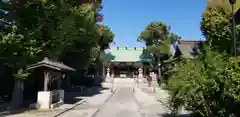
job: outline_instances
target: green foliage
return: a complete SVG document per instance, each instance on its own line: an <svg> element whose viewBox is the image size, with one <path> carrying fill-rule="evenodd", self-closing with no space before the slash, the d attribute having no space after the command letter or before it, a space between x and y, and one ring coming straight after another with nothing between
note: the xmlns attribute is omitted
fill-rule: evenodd
<svg viewBox="0 0 240 117"><path fill-rule="evenodd" d="M231 14L230 10L227 9L220 6L216 6L218 7L210 7L206 8L206 9L202 16L201 26L201 30L206 39L206 42L212 46L212 48L220 52L224 52L231 53L232 49L232 42L231 23Z"/></svg>
<svg viewBox="0 0 240 117"><path fill-rule="evenodd" d="M195 59L183 59L182 58L180 62L176 62L172 71L173 74L169 80L168 84L169 84L168 88L171 94L170 105L174 108L173 110L177 112L182 107L197 113L204 117L235 117L240 116L238 109L240 106L239 94L240 86L240 72L239 74L240 64L239 57L232 57L228 54L232 52L232 46L231 23L231 13L229 9L222 4L215 3L216 1L209 4L202 16L201 26L201 30L206 40L206 45L202 50Z"/></svg>
<svg viewBox="0 0 240 117"><path fill-rule="evenodd" d="M166 40L162 41L162 42L161 44L153 45L148 47L150 52L157 53L165 53L170 55L171 53L170 48L172 47L170 47L173 41L178 40L182 39L181 38L181 37L173 33L171 33L171 34L167 36Z"/></svg>
<svg viewBox="0 0 240 117"><path fill-rule="evenodd" d="M141 33L139 37L138 36L138 41L140 41L144 42L147 47L145 52L153 54L152 61L150 64L151 67L156 70L158 68L158 64L160 61L162 65L164 64L163 61L169 59L172 53L171 52L171 45L173 41L181 39L181 37L175 34L170 31L170 26L167 25L162 22L151 22ZM168 70L170 66L168 65L167 65L162 69L167 75Z"/></svg>
<svg viewBox="0 0 240 117"><path fill-rule="evenodd" d="M1 4L0 8L8 10L10 15L0 15L3 19L14 24L13 28L11 27L5 27L1 33L0 44L1 60L4 60L4 63L11 67L15 71L22 69L28 65L36 62L46 57L60 61L62 61L66 64L80 71L84 69L89 66L93 59L97 57L100 50L100 47L104 46L104 48L108 47L108 43L112 42L114 35L108 27L103 25L100 26L96 24L96 17L97 11L93 8L91 4L83 4L79 5L79 1L61 0L56 1L48 0L35 1L27 0L17 0L13 1L4 2L5 5ZM99 43L102 36L103 38L103 42ZM102 2L98 1L97 6Z"/></svg>
<svg viewBox="0 0 240 117"><path fill-rule="evenodd" d="M147 51L154 54L161 53L171 54L170 53L170 47L171 43L175 40L181 39L181 37L175 34L170 32L170 26L167 25L162 22L151 22L141 33L139 37L138 36L138 41L142 41L146 44L147 48Z"/></svg>
<svg viewBox="0 0 240 117"><path fill-rule="evenodd" d="M113 32L112 32L110 28L104 25L98 25L98 32L102 39L100 45L102 50L103 49L107 49L109 47L109 43L113 42L114 36L115 36Z"/></svg>
<svg viewBox="0 0 240 117"><path fill-rule="evenodd" d="M7 65L10 67L14 67L17 69L24 67L29 59L30 58L37 54L41 51L39 47L36 46L36 40L28 40L24 38L24 35L18 33L17 34L18 30L16 26L14 26L11 28L11 32L7 33L3 32L1 33L0 42L0 49L2 60L4 61L5 65Z"/></svg>
<svg viewBox="0 0 240 117"><path fill-rule="evenodd" d="M174 74L171 78L168 83L169 85L169 89L171 93L171 98L170 103L176 111L183 106L191 111L200 113L203 117L228 117L233 114L236 116L240 113L236 110L240 103L239 99L239 95L238 91L240 90L239 63L239 59L234 58L230 58L229 56L225 54L212 51L212 49L208 47L205 47L205 53L197 58L195 59L187 59L183 60L175 65L175 70Z"/></svg>
<svg viewBox="0 0 240 117"><path fill-rule="evenodd" d="M29 78L27 77L31 74L30 73L22 69L19 69L15 75L14 73L14 77L19 80L23 80L27 78Z"/></svg>
<svg viewBox="0 0 240 117"><path fill-rule="evenodd" d="M166 40L169 34L170 27L162 22L152 22L144 29L143 33L142 31L139 37L138 36L138 41L142 41L145 42L146 45L160 44L162 41Z"/></svg>
<svg viewBox="0 0 240 117"><path fill-rule="evenodd" d="M211 7L222 6L220 7L226 8L230 10L231 10L231 5L229 1L230 0L207 0L207 6ZM234 8L235 12L240 8L240 2L237 0L236 0L235 9Z"/></svg>

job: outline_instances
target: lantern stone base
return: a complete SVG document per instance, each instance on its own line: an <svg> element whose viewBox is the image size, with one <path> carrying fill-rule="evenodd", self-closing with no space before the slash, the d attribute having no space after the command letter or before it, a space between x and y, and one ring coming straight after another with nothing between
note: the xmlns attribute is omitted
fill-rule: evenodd
<svg viewBox="0 0 240 117"><path fill-rule="evenodd" d="M38 108L41 109L51 109L59 106L63 104L64 102L64 90L55 90L53 91L42 91L38 92L38 99L37 104L39 105ZM52 103L53 92L55 92L59 93L59 101L55 103Z"/></svg>
<svg viewBox="0 0 240 117"><path fill-rule="evenodd" d="M42 91L38 92L38 98L36 99L38 99L37 103L40 105L39 109L50 109L51 107L52 100L51 91Z"/></svg>

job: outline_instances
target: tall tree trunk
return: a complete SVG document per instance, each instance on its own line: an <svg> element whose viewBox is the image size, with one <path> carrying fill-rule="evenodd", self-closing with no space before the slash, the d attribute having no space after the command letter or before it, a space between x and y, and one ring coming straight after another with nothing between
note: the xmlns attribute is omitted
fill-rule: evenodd
<svg viewBox="0 0 240 117"><path fill-rule="evenodd" d="M97 59L96 64L96 69L94 77L94 85L96 86L100 86L101 83L100 82L101 77L100 70L101 68L99 59Z"/></svg>
<svg viewBox="0 0 240 117"><path fill-rule="evenodd" d="M102 78L103 82L105 82L106 78L105 72L105 68L103 64L102 65L102 76L103 80Z"/></svg>
<svg viewBox="0 0 240 117"><path fill-rule="evenodd" d="M10 108L17 109L15 108L20 108L22 106L23 100L23 96L24 84L24 80L17 80L16 78L14 88L12 94L12 99L10 103Z"/></svg>

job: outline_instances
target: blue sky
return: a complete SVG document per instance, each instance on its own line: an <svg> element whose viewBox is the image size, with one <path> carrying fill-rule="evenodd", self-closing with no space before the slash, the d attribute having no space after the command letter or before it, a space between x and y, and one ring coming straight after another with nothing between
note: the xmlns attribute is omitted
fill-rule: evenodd
<svg viewBox="0 0 240 117"><path fill-rule="evenodd" d="M206 0L103 0L103 10L101 11L104 15L104 19L102 23L109 26L115 34L115 38L114 40L119 47L127 45L129 47L141 47L145 45L142 43L136 42L137 38L141 32L150 22L155 21L161 21L171 26L171 31L179 35L186 40L198 40L201 38L203 38L200 31L200 27L201 15L204 9L206 4ZM115 44L111 46L116 46Z"/></svg>

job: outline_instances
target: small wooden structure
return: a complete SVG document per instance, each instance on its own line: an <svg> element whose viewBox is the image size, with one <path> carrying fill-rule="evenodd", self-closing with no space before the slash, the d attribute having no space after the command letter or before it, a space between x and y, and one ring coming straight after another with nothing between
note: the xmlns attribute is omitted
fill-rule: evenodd
<svg viewBox="0 0 240 117"><path fill-rule="evenodd" d="M40 91L38 92L37 103L40 107L38 108L43 109L50 109L60 105L64 102L64 90L63 90L60 88L61 80L65 78L66 77L66 73L70 71L74 71L76 70L72 68L67 66L62 63L50 60L46 57L41 61L35 64L28 66L27 70L37 69L43 71L44 75L44 86L43 91ZM49 84L52 84L50 83L55 84L55 87L49 89ZM52 81L54 82L51 82Z"/></svg>

